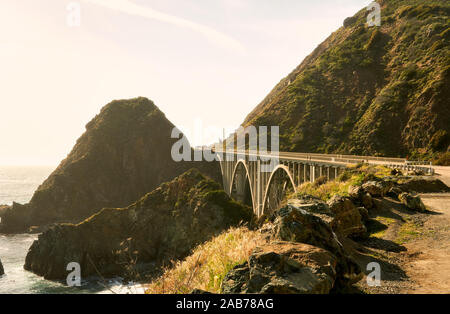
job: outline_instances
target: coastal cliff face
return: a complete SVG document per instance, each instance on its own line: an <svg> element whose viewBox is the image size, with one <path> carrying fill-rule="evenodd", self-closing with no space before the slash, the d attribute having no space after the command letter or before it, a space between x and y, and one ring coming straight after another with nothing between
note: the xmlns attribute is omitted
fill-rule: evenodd
<svg viewBox="0 0 450 314"><path fill-rule="evenodd" d="M68 156L37 190L28 205L16 204L3 211L0 232L9 233L26 231L30 226L42 226L50 223L59 222L77 223L106 207L124 207L156 188L162 183L170 180L191 168L196 167L216 180L220 180L220 169L217 163L187 162L174 162L171 156L171 147L178 140L170 138L174 126L155 105L152 101L144 98L114 101L104 107L98 115L87 124L85 133L81 136Z"/></svg>
<svg viewBox="0 0 450 314"><path fill-rule="evenodd" d="M381 7L381 27L367 27L367 13L365 8L352 17L346 19L343 26L332 34L311 53L296 69L280 82L258 106L247 117L243 125L265 126L280 125L280 150L285 151L332 153L343 153L392 156L409 156L413 158L434 158L450 148L450 108L449 104L450 66L450 26L449 22L450 2L446 0L419 1L415 0L378 0Z"/></svg>
<svg viewBox="0 0 450 314"><path fill-rule="evenodd" d="M33 243L26 258L25 269L49 279L64 279L67 275L66 266L74 261L81 265L82 276L102 275L106 277L119 275L128 276L132 266L151 272L158 269L161 265L186 256L194 246L208 240L222 231L241 222L250 222L253 216L251 208L239 204L230 199L217 183L207 179L196 170L190 170L168 183L164 184L129 207L121 209L105 209L78 225L66 224L56 224L39 236L38 240Z"/></svg>

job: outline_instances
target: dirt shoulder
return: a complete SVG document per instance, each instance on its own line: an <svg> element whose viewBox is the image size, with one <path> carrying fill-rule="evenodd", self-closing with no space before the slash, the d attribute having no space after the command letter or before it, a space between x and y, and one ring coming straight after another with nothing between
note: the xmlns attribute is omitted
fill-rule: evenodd
<svg viewBox="0 0 450 314"><path fill-rule="evenodd" d="M412 287L405 289L405 293L450 293L450 193L444 194L422 194L421 197L424 203L433 213L424 223L422 228L422 232L425 236L405 244L409 254L414 257L404 262L404 269L407 275L413 283Z"/></svg>
<svg viewBox="0 0 450 314"><path fill-rule="evenodd" d="M391 294L414 293L450 293L450 193L420 194L428 210L426 213L419 213L406 210L396 199L386 198L376 200L376 209L372 211L370 223L368 227L371 235L368 239L347 244L351 248L353 256L365 271L367 263L376 262L381 265L381 286L375 287L369 287L365 278L356 285L359 290L365 293L387 293Z"/></svg>
<svg viewBox="0 0 450 314"><path fill-rule="evenodd" d="M450 167L440 166L433 166L434 169L436 174L436 178L440 179L442 181L448 186L450 186Z"/></svg>

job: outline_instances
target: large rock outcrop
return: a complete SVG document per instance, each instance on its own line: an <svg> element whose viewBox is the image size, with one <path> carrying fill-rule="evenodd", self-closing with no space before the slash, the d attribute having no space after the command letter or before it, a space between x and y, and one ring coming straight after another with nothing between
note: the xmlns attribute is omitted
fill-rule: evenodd
<svg viewBox="0 0 450 314"><path fill-rule="evenodd" d="M328 216L326 204L321 204L312 198L313 203L296 206L289 204L273 214L271 221L263 230L271 235L271 242L267 244L256 248L252 253L248 262L235 266L225 277L222 283L222 292L227 293L299 293L306 294L329 293L331 289L337 289L344 288L360 280L362 276L361 269L347 253L328 223L323 220L319 215Z"/></svg>
<svg viewBox="0 0 450 314"><path fill-rule="evenodd" d="M127 208L119 209L105 209L78 225L68 224L55 225L41 235L32 245L26 258L25 269L49 279L64 279L67 275L66 267L69 263L76 262L80 264L83 277L101 274L106 277L119 275L128 276L137 269L144 271L153 271L163 264L185 257L193 247L207 240L229 227L252 219L253 215L252 210L231 200L216 182L207 179L196 170L190 170L172 181L164 184Z"/></svg>
<svg viewBox="0 0 450 314"><path fill-rule="evenodd" d="M0 276L4 275L4 270L1 260L0 261Z"/></svg>
<svg viewBox="0 0 450 314"><path fill-rule="evenodd" d="M276 212L275 216L273 232L275 238L279 240L286 241L309 244L329 251L338 259L337 266L338 280L343 283L354 282L360 275L360 267L348 256L329 223L325 222L322 218L314 214L308 212L302 208L289 205Z"/></svg>
<svg viewBox="0 0 450 314"><path fill-rule="evenodd" d="M423 203L420 197L420 196L404 192L398 196L398 198L402 204L404 204L408 209L421 212L426 212L426 207Z"/></svg>
<svg viewBox="0 0 450 314"><path fill-rule="evenodd" d="M217 163L197 162L175 162L171 155L172 145L179 139L172 139L171 134L174 126L155 105L152 101L142 98L114 101L105 106L97 116L86 125L86 131L79 139L69 155L37 190L28 204L24 205L15 203L11 208L3 211L0 232L9 233L26 231L30 226L40 226L56 222L64 222L77 223L106 207L124 207L157 187L162 183L170 180L191 168L196 167L216 180L220 180L220 169Z"/></svg>
<svg viewBox="0 0 450 314"><path fill-rule="evenodd" d="M326 294L332 289L337 276L336 272L337 258L328 251L308 244L278 241L255 249L247 262L236 267L226 275L222 284L222 293L252 293L285 294L289 293L300 294Z"/></svg>
<svg viewBox="0 0 450 314"><path fill-rule="evenodd" d="M336 195L335 194L328 202L330 209L335 215L333 221L331 222L331 226L335 232L337 232L345 236L352 237L363 237L367 234L367 230L363 222L363 217L361 214L361 210L355 206L349 198Z"/></svg>
<svg viewBox="0 0 450 314"><path fill-rule="evenodd" d="M405 192L428 193L446 193L450 192L450 188L446 184L440 180L434 177L418 176L419 177L414 177L400 178L398 181L398 186L401 190Z"/></svg>

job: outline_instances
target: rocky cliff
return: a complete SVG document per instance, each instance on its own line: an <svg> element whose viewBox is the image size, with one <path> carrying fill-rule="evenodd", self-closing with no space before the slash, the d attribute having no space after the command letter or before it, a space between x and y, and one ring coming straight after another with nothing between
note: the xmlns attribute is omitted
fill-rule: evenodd
<svg viewBox="0 0 450 314"><path fill-rule="evenodd" d="M233 225L250 221L253 216L252 210L231 200L216 182L207 179L196 170L190 170L172 181L164 184L129 207L121 209L105 209L78 225L64 224L55 225L39 236L38 240L33 243L26 258L25 268L48 279L64 279L67 275L66 266L72 262L78 262L81 266L82 276L101 275L106 277L120 275L126 276L137 270L153 271L163 264L168 264L173 260L185 257L194 246L208 240L213 236Z"/></svg>
<svg viewBox="0 0 450 314"><path fill-rule="evenodd" d="M0 261L0 275L1 277L4 273L4 270L1 260Z"/></svg>
<svg viewBox="0 0 450 314"><path fill-rule="evenodd" d="M21 232L32 226L40 226L56 222L66 222L77 223L106 207L124 207L157 187L162 183L170 180L191 168L196 167L216 180L220 180L220 168L216 163L174 162L171 156L171 147L177 139L170 138L174 126L155 105L152 101L144 98L114 101L105 106L97 116L87 124L85 133L81 136L68 156L37 190L29 204L23 205L15 203L11 208L3 211L0 232Z"/></svg>
<svg viewBox="0 0 450 314"><path fill-rule="evenodd" d="M346 19L344 25L322 43L291 73L278 84L270 93L246 118L244 125L280 125L280 149L284 151L363 154L393 156L427 157L434 158L438 153L448 151L450 143L450 95L448 87L450 83L450 2L445 0L418 1L414 0L381 0L381 27L368 27L366 22L368 13L365 8L352 17Z"/></svg>

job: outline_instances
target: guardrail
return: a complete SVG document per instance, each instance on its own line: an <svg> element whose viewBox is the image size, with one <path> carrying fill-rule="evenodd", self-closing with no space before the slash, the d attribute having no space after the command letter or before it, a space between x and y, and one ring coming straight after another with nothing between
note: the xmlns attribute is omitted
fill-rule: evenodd
<svg viewBox="0 0 450 314"><path fill-rule="evenodd" d="M405 163L403 164L394 164L384 165L387 167L393 169L397 169L409 171L420 171L426 174L434 175L435 173L435 171L433 167L431 167L431 165L428 167L423 167L419 165Z"/></svg>
<svg viewBox="0 0 450 314"><path fill-rule="evenodd" d="M370 163L374 164L379 163L392 169L398 169L410 171L421 171L427 174L434 175L434 170L431 162L419 161L409 161L403 158L385 157L365 156L334 154L304 153L288 152L279 152L279 158L285 159L294 158L300 158L305 160L318 161L337 163L357 164L358 163ZM255 150L235 150L234 153L250 154L253 155L260 153ZM270 152L261 153L262 156L270 155ZM218 151L216 152L226 153L226 151Z"/></svg>

